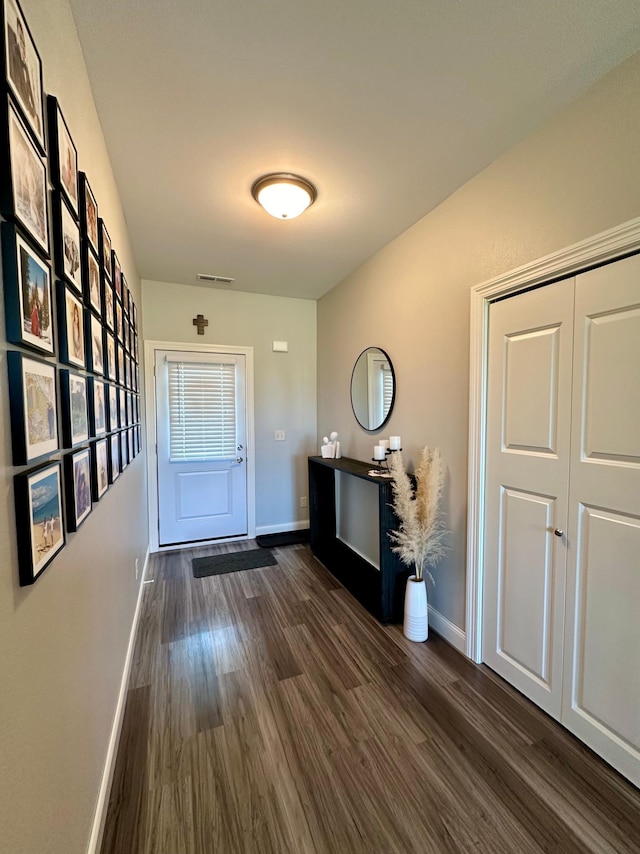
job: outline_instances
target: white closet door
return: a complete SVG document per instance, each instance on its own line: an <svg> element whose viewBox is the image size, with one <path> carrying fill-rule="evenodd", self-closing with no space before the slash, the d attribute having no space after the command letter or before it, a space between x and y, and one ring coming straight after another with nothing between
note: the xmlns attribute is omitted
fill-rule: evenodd
<svg viewBox="0 0 640 854"><path fill-rule="evenodd" d="M571 730L631 780L640 786L640 258L636 256L576 277L575 354L569 524L571 536L567 586L567 610L564 702L562 720Z"/></svg>
<svg viewBox="0 0 640 854"><path fill-rule="evenodd" d="M572 369L574 283L572 279L495 303L490 310L489 367L487 423L487 468L485 504L485 553L483 661L557 719L561 712L566 554L565 538L554 533L566 528Z"/></svg>

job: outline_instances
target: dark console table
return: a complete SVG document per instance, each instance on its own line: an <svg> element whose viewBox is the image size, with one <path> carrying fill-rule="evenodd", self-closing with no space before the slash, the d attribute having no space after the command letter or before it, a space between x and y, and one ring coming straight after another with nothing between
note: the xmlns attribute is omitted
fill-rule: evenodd
<svg viewBox="0 0 640 854"><path fill-rule="evenodd" d="M402 622L404 603L404 591L410 571L392 550L392 544L387 532L399 528L399 521L391 506L392 492L390 479L369 476L367 473L373 465L347 458L327 459L320 457L310 457L308 463L309 473L310 521L310 543L313 553L331 572L368 610L382 622ZM379 554L380 570L336 537L336 502L335 471L369 481L378 488Z"/></svg>

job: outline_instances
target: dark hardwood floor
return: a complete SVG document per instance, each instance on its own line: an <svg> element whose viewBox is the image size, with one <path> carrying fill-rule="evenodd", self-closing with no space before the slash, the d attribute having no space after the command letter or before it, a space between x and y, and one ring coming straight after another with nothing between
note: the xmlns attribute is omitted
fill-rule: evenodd
<svg viewBox="0 0 640 854"><path fill-rule="evenodd" d="M473 665L433 634L425 645L406 642L399 626L380 626L301 545L274 550L279 565L202 579L191 576L191 557L256 546L252 542L153 556L146 591L101 854L306 854L488 852L499 854L640 852L640 793L554 722L485 668Z"/></svg>

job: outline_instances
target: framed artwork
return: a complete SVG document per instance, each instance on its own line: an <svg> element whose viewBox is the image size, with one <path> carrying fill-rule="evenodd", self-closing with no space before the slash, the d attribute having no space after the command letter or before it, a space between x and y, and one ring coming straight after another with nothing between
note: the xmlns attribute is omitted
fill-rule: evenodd
<svg viewBox="0 0 640 854"><path fill-rule="evenodd" d="M20 586L31 585L47 567L56 555L65 546L65 537L62 512L62 491L61 464L57 461L28 472L19 474L14 477L14 489Z"/></svg>
<svg viewBox="0 0 640 854"><path fill-rule="evenodd" d="M7 356L9 375L9 387L13 448L13 465L25 465L57 450L59 446L56 406L56 367L50 363L34 359L16 351L8 351Z"/></svg>
<svg viewBox="0 0 640 854"><path fill-rule="evenodd" d="M132 317L133 327L135 332L137 337L137 328L138 330L137 321L137 309L135 303L134 303L132 307L132 311L130 313Z"/></svg>
<svg viewBox="0 0 640 854"><path fill-rule="evenodd" d="M109 332L105 332L105 341L106 361L105 359L106 374L110 381L116 382L117 378L116 373L116 364L117 366L115 348L116 346L114 336Z"/></svg>
<svg viewBox="0 0 640 854"><path fill-rule="evenodd" d="M55 210L54 223L56 258L56 267L59 275L75 288L78 292L82 293L81 248L79 227L62 194L59 192L54 194L54 206Z"/></svg>
<svg viewBox="0 0 640 854"><path fill-rule="evenodd" d="M85 172L79 172L80 198L80 217L82 225L83 234L97 255L99 252L98 223L98 207Z"/></svg>
<svg viewBox="0 0 640 854"><path fill-rule="evenodd" d="M109 488L108 465L108 439L101 439L91 444L92 482L92 492L94 501L99 501Z"/></svg>
<svg viewBox="0 0 640 854"><path fill-rule="evenodd" d="M118 407L118 389L113 385L109 385L109 428L111 432L119 428Z"/></svg>
<svg viewBox="0 0 640 854"><path fill-rule="evenodd" d="M92 511L90 452L88 447L65 455L64 460L64 474L65 484L67 531L72 532L76 531Z"/></svg>
<svg viewBox="0 0 640 854"><path fill-rule="evenodd" d="M132 462L135 456L134 451L134 428L130 427L127 431L128 456L129 462Z"/></svg>
<svg viewBox="0 0 640 854"><path fill-rule="evenodd" d="M86 335L87 365L88 369L95 373L104 375L103 329L101 322L93 313L87 310L85 321Z"/></svg>
<svg viewBox="0 0 640 854"><path fill-rule="evenodd" d="M109 474L110 482L114 483L120 475L120 433L114 433L110 438L110 461Z"/></svg>
<svg viewBox="0 0 640 854"><path fill-rule="evenodd" d="M119 433L120 445L120 462L121 472L125 471L127 467L129 462L128 455L128 441L127 437L128 431L125 429Z"/></svg>
<svg viewBox="0 0 640 854"><path fill-rule="evenodd" d="M77 218L78 212L78 181L77 150L75 146L57 100L54 96L48 95L47 99L49 123L49 161L54 184L62 191L69 206Z"/></svg>
<svg viewBox="0 0 640 854"><path fill-rule="evenodd" d="M100 279L100 271L98 259L87 244L84 254L83 274L84 284L85 304L90 307L102 318L103 313L102 294Z"/></svg>
<svg viewBox="0 0 640 854"><path fill-rule="evenodd" d="M119 403L120 425L122 427L128 426L127 416L126 399L126 393L123 388L119 388Z"/></svg>
<svg viewBox="0 0 640 854"><path fill-rule="evenodd" d="M123 384L126 389L130 389L130 363L129 358L125 352L124 357L124 375Z"/></svg>
<svg viewBox="0 0 640 854"><path fill-rule="evenodd" d="M127 318L129 317L129 304L130 294L128 286L124 274L122 274L122 300L123 310Z"/></svg>
<svg viewBox="0 0 640 854"><path fill-rule="evenodd" d="M92 436L97 437L104 435L107 431L107 416L106 409L107 403L105 383L100 380L89 378L89 398L90 430Z"/></svg>
<svg viewBox="0 0 640 854"><path fill-rule="evenodd" d="M123 317L121 304L117 299L115 302L115 332L118 339L122 344L124 343L123 336Z"/></svg>
<svg viewBox="0 0 640 854"><path fill-rule="evenodd" d="M99 229L100 257L104 276L110 281L112 277L112 243L103 219L99 217Z"/></svg>
<svg viewBox="0 0 640 854"><path fill-rule="evenodd" d="M0 187L2 212L5 216L15 219L22 227L28 237L41 252L49 256L49 238L46 165L11 103L9 101L7 122L3 129L5 136L5 144L1 146L2 157L9 160L3 164L4 175Z"/></svg>
<svg viewBox="0 0 640 854"><path fill-rule="evenodd" d="M60 357L63 362L81 368L85 368L84 310L83 304L67 285L58 281L58 328L60 343Z"/></svg>
<svg viewBox="0 0 640 854"><path fill-rule="evenodd" d="M85 377L67 369L62 369L60 373L61 391L61 410L64 448L72 448L87 441L89 437L89 430L87 392L87 383Z"/></svg>
<svg viewBox="0 0 640 854"><path fill-rule="evenodd" d="M140 398L137 393L134 397L134 410L135 422L137 425L140 421Z"/></svg>
<svg viewBox="0 0 640 854"><path fill-rule="evenodd" d="M137 425L135 429L136 435L136 441L137 445L138 453L140 453L142 449L142 445L141 436L142 436L141 429L140 425Z"/></svg>
<svg viewBox="0 0 640 854"><path fill-rule="evenodd" d="M136 363L134 371L134 381L135 391L138 392L140 391L139 371L139 367Z"/></svg>
<svg viewBox="0 0 640 854"><path fill-rule="evenodd" d="M115 307L114 292L111 284L105 280L103 290L103 317L105 326L110 330L114 331L114 315Z"/></svg>
<svg viewBox="0 0 640 854"><path fill-rule="evenodd" d="M116 343L117 350L118 372L118 384L122 385L124 381L124 352L122 346Z"/></svg>
<svg viewBox="0 0 640 854"><path fill-rule="evenodd" d="M53 304L50 266L31 247L24 239L16 227L12 223L2 222L2 247L4 291L6 322L6 335L9 342L32 348L46 354L54 354L53 329Z"/></svg>
<svg viewBox="0 0 640 854"><path fill-rule="evenodd" d="M112 250L112 261L113 283L116 296L120 301L122 298L122 273L121 266L116 253L115 250Z"/></svg>
<svg viewBox="0 0 640 854"><path fill-rule="evenodd" d="M45 150L42 69L42 63L34 41L20 6L17 0L2 0L4 49L6 78L10 90L31 131L43 154Z"/></svg>

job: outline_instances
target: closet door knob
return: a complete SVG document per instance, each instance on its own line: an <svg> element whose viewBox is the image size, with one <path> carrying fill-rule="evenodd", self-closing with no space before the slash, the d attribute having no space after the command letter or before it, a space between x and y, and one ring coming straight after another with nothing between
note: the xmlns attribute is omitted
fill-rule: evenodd
<svg viewBox="0 0 640 854"><path fill-rule="evenodd" d="M557 537L561 537L564 535L564 531L560 529L556 528L554 531L554 533Z"/></svg>

